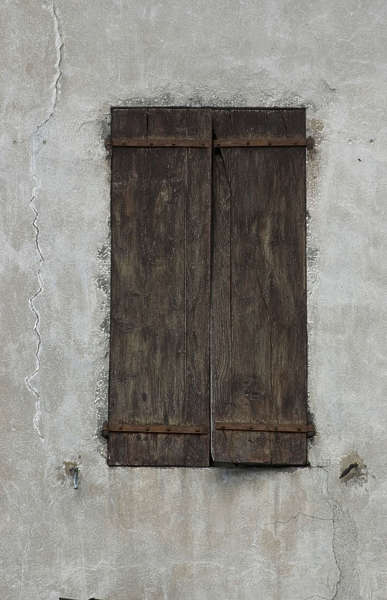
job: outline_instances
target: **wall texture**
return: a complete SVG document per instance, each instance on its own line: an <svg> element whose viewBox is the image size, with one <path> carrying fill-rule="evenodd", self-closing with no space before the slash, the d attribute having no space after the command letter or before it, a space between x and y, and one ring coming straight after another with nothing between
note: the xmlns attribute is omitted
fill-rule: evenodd
<svg viewBox="0 0 387 600"><path fill-rule="evenodd" d="M387 3L383 0L170 0L44 0L2 0L0 10L3 31L0 40L1 137L0 174L1 214L1 396L0 597L5 600L58 600L59 596L77 599L133 600L385 600L387 596L387 439L385 425L387 418L387 239L385 233L387 185L387 91L386 66ZM109 256L109 161L104 145L111 105L307 106L309 132L315 139L315 148L308 153L309 401L319 434L310 446L310 467L303 469L108 469L105 459L105 445L98 433L107 411ZM72 462L80 466L80 487L74 491L69 474ZM343 477L339 475L352 463L359 464Z"/></svg>

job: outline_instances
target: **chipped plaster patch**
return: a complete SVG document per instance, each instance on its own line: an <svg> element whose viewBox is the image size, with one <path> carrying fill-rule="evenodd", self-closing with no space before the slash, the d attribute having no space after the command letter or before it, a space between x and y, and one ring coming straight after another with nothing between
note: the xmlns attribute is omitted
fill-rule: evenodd
<svg viewBox="0 0 387 600"><path fill-rule="evenodd" d="M340 474L339 478L346 483L357 483L361 485L367 482L368 478L368 470L362 458L358 454L357 452L353 451L341 458L340 464Z"/></svg>
<svg viewBox="0 0 387 600"><path fill-rule="evenodd" d="M101 311L103 318L99 326L103 357L101 365L97 376L95 396L96 420L96 436L99 441L99 451L102 456L106 457L106 442L103 438L100 433L104 422L107 418L109 370L109 352L110 330L110 231L107 240L97 251L98 270L98 274L95 280L96 286L102 294L101 307Z"/></svg>

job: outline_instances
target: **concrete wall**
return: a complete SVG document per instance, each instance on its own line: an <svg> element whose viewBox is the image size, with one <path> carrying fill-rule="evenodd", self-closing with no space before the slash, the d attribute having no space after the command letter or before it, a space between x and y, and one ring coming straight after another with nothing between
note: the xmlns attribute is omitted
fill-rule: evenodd
<svg viewBox="0 0 387 600"><path fill-rule="evenodd" d="M58 600L59 596L85 600L92 596L105 600L256 600L385 600L387 596L387 434L387 308L386 219L387 196L387 3L383 0L110 0L2 0L0 8L1 153L0 157L1 231L1 398L0 597L5 600ZM109 255L109 163L104 145L111 105L307 106L308 128L317 145L308 157L309 400L319 434L309 448L310 469L108 469L105 459L105 445L98 433L107 411ZM80 487L74 491L69 474L72 462L80 465ZM350 463L359 464L344 477L339 476Z"/></svg>

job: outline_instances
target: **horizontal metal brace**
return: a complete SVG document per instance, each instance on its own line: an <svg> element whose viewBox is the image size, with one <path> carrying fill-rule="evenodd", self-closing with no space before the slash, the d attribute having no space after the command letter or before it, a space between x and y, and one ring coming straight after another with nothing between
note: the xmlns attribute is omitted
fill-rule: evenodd
<svg viewBox="0 0 387 600"><path fill-rule="evenodd" d="M204 425L197 426L191 425L173 425L155 424L149 425L127 424L111 424L105 423L102 431L102 435L107 436L111 433L145 433L168 434L200 435L207 435L209 431L208 426Z"/></svg>
<svg viewBox="0 0 387 600"><path fill-rule="evenodd" d="M176 147L211 148L212 144L211 139L185 138L159 137L138 138L134 138L119 136L121 137L113 137L111 142L112 146L125 147Z"/></svg>
<svg viewBox="0 0 387 600"><path fill-rule="evenodd" d="M198 148L217 148L221 147L225 148L242 147L306 147L307 141L303 135L289 137L271 136L232 138L220 138L215 140L194 138L151 137L145 138L133 138L122 136L111 138L111 145L115 147L175 147Z"/></svg>
<svg viewBox="0 0 387 600"><path fill-rule="evenodd" d="M111 424L105 423L102 430L102 434L106 437L111 433L141 433L164 434L201 435L207 435L210 429L205 425L196 426L190 425L174 425L154 424L150 425L128 424ZM259 424L237 423L215 422L215 429L219 431L263 432L282 433L305 433L311 435L315 435L315 429L313 425L309 424Z"/></svg>
<svg viewBox="0 0 387 600"><path fill-rule="evenodd" d="M249 138L245 137L241 138L220 138L213 141L213 146L216 147L259 147L269 147L306 146L306 140L304 136L281 137L271 136L262 136L258 137L253 137Z"/></svg>
<svg viewBox="0 0 387 600"><path fill-rule="evenodd" d="M314 426L310 424L301 425L295 424L258 424L236 423L215 422L215 429L223 431L239 431L250 432L248 431L261 432L286 433L301 433L314 434L315 430Z"/></svg>

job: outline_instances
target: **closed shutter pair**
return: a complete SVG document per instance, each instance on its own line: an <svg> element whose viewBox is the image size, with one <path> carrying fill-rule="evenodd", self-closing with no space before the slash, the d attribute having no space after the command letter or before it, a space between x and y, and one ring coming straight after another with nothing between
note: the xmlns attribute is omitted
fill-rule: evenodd
<svg viewBox="0 0 387 600"><path fill-rule="evenodd" d="M305 465L308 431L306 398L305 189L305 111L301 109L253 109L113 108L112 113L112 271L109 421L106 427L109 465L156 466L206 466L219 463Z"/></svg>

